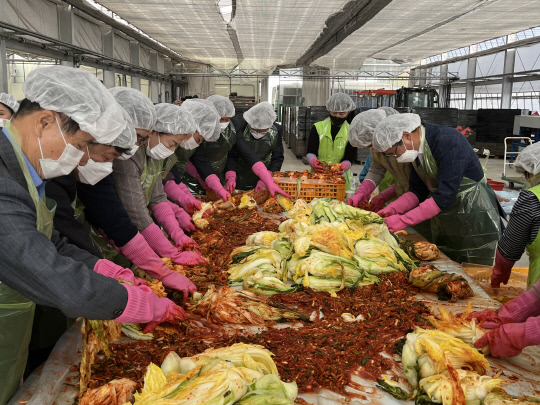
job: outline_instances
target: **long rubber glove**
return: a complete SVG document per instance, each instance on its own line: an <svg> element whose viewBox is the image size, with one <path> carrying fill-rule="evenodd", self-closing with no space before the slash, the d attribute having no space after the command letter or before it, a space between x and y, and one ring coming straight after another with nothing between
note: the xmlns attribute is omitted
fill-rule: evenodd
<svg viewBox="0 0 540 405"><path fill-rule="evenodd" d="M195 242L184 233L177 220L171 204L175 204L168 202L162 202L156 205L153 209L153 213L156 219L175 243L176 246L182 248L195 246Z"/></svg>
<svg viewBox="0 0 540 405"><path fill-rule="evenodd" d="M345 160L346 161L341 162L341 170L337 172L334 173L340 175L341 175L345 172L351 168L351 164L349 161Z"/></svg>
<svg viewBox="0 0 540 405"><path fill-rule="evenodd" d="M347 204L356 207L362 206L369 200L371 193L375 190L376 186L375 183L370 180L364 180L361 184L356 192L352 197L347 200Z"/></svg>
<svg viewBox="0 0 540 405"><path fill-rule="evenodd" d="M95 272L107 277L117 279L121 279L127 281L136 286L142 285L146 285L148 283L146 281L140 278L136 277L132 271L126 268L120 266L108 260L104 259L99 259L96 263L93 269Z"/></svg>
<svg viewBox="0 0 540 405"><path fill-rule="evenodd" d="M407 212L418 206L419 202L418 198L415 194L411 192L407 192L400 197L395 201L391 203L386 207L378 212L377 213L382 216L387 215L385 216L399 215Z"/></svg>
<svg viewBox="0 0 540 405"><path fill-rule="evenodd" d="M152 323L154 328L161 322L173 322L176 320L183 320L187 319L187 313L180 307L167 298L160 298L155 295L149 287L145 286L133 286L122 284L127 289L128 295L128 302L122 314L114 320L118 322L123 323ZM151 331L145 327L144 333Z"/></svg>
<svg viewBox="0 0 540 405"><path fill-rule="evenodd" d="M201 201L194 197L190 190L188 188L184 183L181 183L177 186L186 194L187 198L191 201L191 203L197 207L197 211L201 209L202 208Z"/></svg>
<svg viewBox="0 0 540 405"><path fill-rule="evenodd" d="M170 180L164 185L164 190L168 198L178 203L191 215L202 208L201 203L188 192L188 194L184 191L180 184L176 184L174 180Z"/></svg>
<svg viewBox="0 0 540 405"><path fill-rule="evenodd" d="M236 187L236 176L237 178L236 172L231 170L232 171L227 171L225 174L226 185L225 186L227 191L231 194L233 193Z"/></svg>
<svg viewBox="0 0 540 405"><path fill-rule="evenodd" d="M150 246L159 256L171 258L174 263L182 265L195 265L205 263L205 261L201 256L194 252L179 252L177 248L175 248L163 234L160 228L154 223L152 223L145 229L141 233Z"/></svg>
<svg viewBox="0 0 540 405"><path fill-rule="evenodd" d="M168 201L174 214L180 226L184 232L191 232L195 231L195 227L189 214L177 205Z"/></svg>
<svg viewBox="0 0 540 405"><path fill-rule="evenodd" d="M394 184L389 187L381 192L370 200L370 210L376 212L380 211L384 206L386 202L396 197L396 185Z"/></svg>
<svg viewBox="0 0 540 405"><path fill-rule="evenodd" d="M308 163L316 172L321 173L323 172L323 169L320 162L317 158L315 154L308 153L306 157Z"/></svg>
<svg viewBox="0 0 540 405"><path fill-rule="evenodd" d="M405 228L408 226L413 226L433 217L437 215L441 210L431 197L423 202L417 207L402 215L395 215L385 218L385 221L388 227L391 232L396 232Z"/></svg>
<svg viewBox="0 0 540 405"><path fill-rule="evenodd" d="M488 329L492 329L508 323L521 323L530 317L540 316L540 300L538 300L531 290L528 290L518 296L505 304L500 308L498 312L491 310L486 310L472 313L468 319L475 318L481 323L481 326Z"/></svg>
<svg viewBox="0 0 540 405"><path fill-rule="evenodd" d="M495 262L494 266L492 270L491 283L491 288L500 288L500 283L507 284L511 274L511 271L515 263L515 262L507 260L500 252L497 247L496 253Z"/></svg>
<svg viewBox="0 0 540 405"><path fill-rule="evenodd" d="M524 323L511 323L505 324L487 333L473 345L477 348L481 348L489 344L490 354L494 357L511 357L519 355L525 347L540 344L540 316L528 318Z"/></svg>
<svg viewBox="0 0 540 405"><path fill-rule="evenodd" d="M217 175L213 174L208 176L205 180L206 185L220 198L225 201L227 200L228 196L230 196L230 192L229 194L223 187Z"/></svg>
<svg viewBox="0 0 540 405"><path fill-rule="evenodd" d="M288 194L279 188L275 183L273 179L272 174L266 167L263 162L260 161L255 163L252 167L253 172L257 175L264 184L272 196L275 197L275 194L278 193L290 199L292 197Z"/></svg>
<svg viewBox="0 0 540 405"><path fill-rule="evenodd" d="M188 161L186 168L186 172L196 179L205 190L208 191L209 189L208 185L205 182L200 176L196 168L191 161Z"/></svg>
<svg viewBox="0 0 540 405"><path fill-rule="evenodd" d="M169 269L154 251L150 247L142 235L139 233L125 245L118 250L136 265L146 271L148 275L161 281L165 286L183 292L184 300L196 290L195 285L186 277Z"/></svg>

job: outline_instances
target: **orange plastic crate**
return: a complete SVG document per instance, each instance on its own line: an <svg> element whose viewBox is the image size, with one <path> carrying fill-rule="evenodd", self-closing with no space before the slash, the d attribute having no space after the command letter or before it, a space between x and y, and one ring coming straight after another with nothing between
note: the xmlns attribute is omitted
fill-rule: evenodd
<svg viewBox="0 0 540 405"><path fill-rule="evenodd" d="M295 199L303 199L308 202L316 198L325 198L325 197L343 201L345 197L345 183L334 183L323 180L309 179L300 179L285 177L274 177L274 181L281 189L289 194ZM298 181L300 181L300 191L298 194Z"/></svg>

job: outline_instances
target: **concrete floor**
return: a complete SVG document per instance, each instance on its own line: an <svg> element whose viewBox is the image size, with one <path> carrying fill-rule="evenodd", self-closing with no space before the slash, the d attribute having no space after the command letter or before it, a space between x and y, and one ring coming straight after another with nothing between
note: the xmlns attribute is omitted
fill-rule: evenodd
<svg viewBox="0 0 540 405"><path fill-rule="evenodd" d="M294 154L291 149L284 144L284 154L285 158L281 170L286 171L301 171L309 168L309 165L304 164L301 158L297 158ZM497 181L502 181L501 178L503 174L504 160L497 158L489 158L486 166L487 170L487 177ZM517 267L529 267L529 257L525 252L522 257L515 265ZM362 164L354 163L352 167L352 172L359 174L362 170L363 166ZM507 175L518 176L517 174L513 174L512 168L507 173ZM506 182L505 191L509 191L508 182ZM520 185L515 185L516 189L519 189Z"/></svg>

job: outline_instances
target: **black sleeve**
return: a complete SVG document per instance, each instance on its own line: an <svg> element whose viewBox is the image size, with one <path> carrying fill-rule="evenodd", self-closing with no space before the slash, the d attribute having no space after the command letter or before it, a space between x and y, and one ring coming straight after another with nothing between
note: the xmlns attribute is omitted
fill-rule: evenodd
<svg viewBox="0 0 540 405"><path fill-rule="evenodd" d="M429 196L430 192L428 188L418 175L413 168L411 171L409 182L409 191L413 192L416 195L420 202L422 202Z"/></svg>
<svg viewBox="0 0 540 405"><path fill-rule="evenodd" d="M307 154L311 153L317 156L318 155L319 143L319 136L316 128L315 125L313 125L310 132L308 140L307 149Z"/></svg>
<svg viewBox="0 0 540 405"><path fill-rule="evenodd" d="M231 151L233 152L233 156L241 157L250 167L256 163L261 160L256 153L254 153L245 140L243 136L237 134L236 141Z"/></svg>
<svg viewBox="0 0 540 405"><path fill-rule="evenodd" d="M77 189L78 195L85 206L85 219L97 229L102 229L107 236L114 242L117 247L122 247L137 235L138 231L137 227L132 223L116 191L111 174L93 186L77 182Z"/></svg>
<svg viewBox="0 0 540 405"><path fill-rule="evenodd" d="M193 164L197 170L197 171L203 180L209 176L215 173L211 164L209 161L203 148L199 147L195 150L193 155L189 159Z"/></svg>
<svg viewBox="0 0 540 405"><path fill-rule="evenodd" d="M345 152L343 157L342 162L345 160L349 161L351 164L351 166L354 162L356 157L356 153L357 149L350 144L350 142L348 142L346 146Z"/></svg>
<svg viewBox="0 0 540 405"><path fill-rule="evenodd" d="M277 140L272 152L271 160L269 165L268 170L275 172L280 170L284 159L284 153L282 137L282 126L278 124L274 124L278 130L277 136Z"/></svg>
<svg viewBox="0 0 540 405"><path fill-rule="evenodd" d="M231 151L229 151L225 167L225 172L230 171L232 171L237 172L238 168L238 167L237 163L235 159L231 157Z"/></svg>
<svg viewBox="0 0 540 405"><path fill-rule="evenodd" d="M52 179L46 183L46 194L47 198L54 200L57 205L54 220L54 226L56 230L72 244L84 250L97 257L101 257L100 253L95 248L84 225L75 218L75 212L72 206L72 203L76 195L76 180L73 174Z"/></svg>
<svg viewBox="0 0 540 405"><path fill-rule="evenodd" d="M514 262L520 259L524 251L527 244L534 242L538 234L540 226L540 202L536 196L530 191L522 191L519 196L512 210L509 222L498 244L498 248L500 252L506 259Z"/></svg>

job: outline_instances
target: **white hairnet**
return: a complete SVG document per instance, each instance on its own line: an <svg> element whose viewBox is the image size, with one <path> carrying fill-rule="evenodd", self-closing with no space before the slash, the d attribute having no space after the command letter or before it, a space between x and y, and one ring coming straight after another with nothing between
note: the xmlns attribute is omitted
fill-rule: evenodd
<svg viewBox="0 0 540 405"><path fill-rule="evenodd" d="M520 173L527 172L533 175L540 173L540 143L535 143L535 144L528 146L521 151L518 155L516 160L514 164L516 171Z"/></svg>
<svg viewBox="0 0 540 405"><path fill-rule="evenodd" d="M266 129L271 128L275 121L277 117L273 107L269 102L261 102L243 113L243 117L250 126L251 128L258 129Z"/></svg>
<svg viewBox="0 0 540 405"><path fill-rule="evenodd" d="M124 129L117 138L113 140L110 144L111 146L115 146L126 149L131 149L135 144L137 140L137 136L134 124L128 112L124 108L123 114L126 121L126 125Z"/></svg>
<svg viewBox="0 0 540 405"><path fill-rule="evenodd" d="M51 110L65 114L78 123L81 130L89 133L98 143L107 144L113 141L125 127L126 123L120 106L102 83L93 75L85 70L59 65L47 67L33 70L28 76L22 88L26 96L30 101L38 103L44 109Z"/></svg>
<svg viewBox="0 0 540 405"><path fill-rule="evenodd" d="M355 110L356 106L354 102L350 96L344 93L340 92L332 95L327 101L326 106L328 111L333 112L349 112Z"/></svg>
<svg viewBox="0 0 540 405"><path fill-rule="evenodd" d="M386 116L385 112L380 109L373 109L364 111L354 117L350 125L349 132L349 142L355 147L366 148L373 144L374 131L377 126Z"/></svg>
<svg viewBox="0 0 540 405"><path fill-rule="evenodd" d="M149 131L153 131L156 120L156 114L154 106L151 100L144 94L140 91L132 88L122 87L115 87L108 90L116 100L128 113L132 119L134 127L137 128Z"/></svg>
<svg viewBox="0 0 540 405"><path fill-rule="evenodd" d="M207 100L213 103L216 109L221 117L233 117L235 114L235 108L232 102L229 98L219 95L213 95L209 97L208 96Z"/></svg>
<svg viewBox="0 0 540 405"><path fill-rule="evenodd" d="M400 113L392 107L382 106L384 107L380 107L377 109L384 111L387 117L388 116L398 114Z"/></svg>
<svg viewBox="0 0 540 405"><path fill-rule="evenodd" d="M192 134L197 131L197 124L193 117L189 112L182 109L177 105L166 103L155 104L156 117L157 117L154 130L161 133L172 134Z"/></svg>
<svg viewBox="0 0 540 405"><path fill-rule="evenodd" d="M373 142L373 149L380 152L384 152L403 138L403 132L412 132L421 125L421 120L419 115L410 113L405 113L403 114L399 114L391 115L382 120L375 130Z"/></svg>
<svg viewBox="0 0 540 405"><path fill-rule="evenodd" d="M189 111L193 117L198 127L199 134L207 141L212 142L218 139L221 131L219 123L221 117L211 102L206 100L194 101L198 99L190 99L185 101L180 108Z"/></svg>
<svg viewBox="0 0 540 405"><path fill-rule="evenodd" d="M14 113L18 111L19 105L17 101L14 96L6 93L0 93L0 103L1 103L12 109Z"/></svg>

